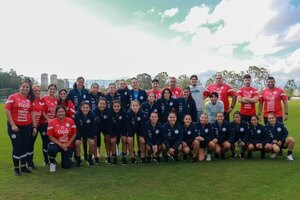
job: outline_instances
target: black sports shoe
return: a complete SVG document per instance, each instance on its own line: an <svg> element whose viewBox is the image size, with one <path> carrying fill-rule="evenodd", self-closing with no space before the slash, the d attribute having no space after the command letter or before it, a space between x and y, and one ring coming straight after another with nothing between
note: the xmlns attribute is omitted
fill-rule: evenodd
<svg viewBox="0 0 300 200"><path fill-rule="evenodd" d="M28 166L22 166L21 168L21 172L26 173L31 173L31 171L26 167Z"/></svg>
<svg viewBox="0 0 300 200"><path fill-rule="evenodd" d="M95 157L95 163L96 165L100 164L99 157Z"/></svg>
<svg viewBox="0 0 300 200"><path fill-rule="evenodd" d="M235 153L232 153L230 159L235 159L236 155ZM221 154L221 156L222 156L222 155Z"/></svg>
<svg viewBox="0 0 300 200"><path fill-rule="evenodd" d="M87 162L88 165L93 166L94 164L94 162L92 158L89 158Z"/></svg>
<svg viewBox="0 0 300 200"><path fill-rule="evenodd" d="M35 170L36 168L35 164L32 162L28 164L28 168L31 170Z"/></svg>
<svg viewBox="0 0 300 200"><path fill-rule="evenodd" d="M77 158L76 156L76 167L80 167L81 165L81 160L79 155Z"/></svg>
<svg viewBox="0 0 300 200"><path fill-rule="evenodd" d="M115 156L114 155L112 164L117 164L117 157Z"/></svg>
<svg viewBox="0 0 300 200"><path fill-rule="evenodd" d="M252 159L252 152L248 152L247 157L248 159Z"/></svg>
<svg viewBox="0 0 300 200"><path fill-rule="evenodd" d="M165 162L168 162L169 161L169 157L166 155L164 155L163 158Z"/></svg>
<svg viewBox="0 0 300 200"><path fill-rule="evenodd" d="M17 176L21 176L22 175L19 168L14 168L14 175Z"/></svg>
<svg viewBox="0 0 300 200"><path fill-rule="evenodd" d="M122 157L122 163L123 165L127 165L127 162L126 157Z"/></svg>
<svg viewBox="0 0 300 200"><path fill-rule="evenodd" d="M84 160L87 161L88 161L88 154L86 153L84 153Z"/></svg>
<svg viewBox="0 0 300 200"><path fill-rule="evenodd" d="M191 163L196 164L197 160L197 157L194 157L191 159Z"/></svg>
<svg viewBox="0 0 300 200"><path fill-rule="evenodd" d="M149 155L147 158L147 162L150 163L152 162L152 159Z"/></svg>
<svg viewBox="0 0 300 200"><path fill-rule="evenodd" d="M156 159L155 160L159 163L163 160L162 159L160 156L158 156L154 158Z"/></svg>
<svg viewBox="0 0 300 200"><path fill-rule="evenodd" d="M144 157L142 158L141 159L142 164L146 164L146 158Z"/></svg>
<svg viewBox="0 0 300 200"><path fill-rule="evenodd" d="M174 155L173 157L175 162L178 162L179 161L178 156L179 155Z"/></svg>
<svg viewBox="0 0 300 200"><path fill-rule="evenodd" d="M182 157L182 160L185 161L187 160L187 155L185 153Z"/></svg>
<svg viewBox="0 0 300 200"><path fill-rule="evenodd" d="M245 153L243 151L240 155L240 159L243 160L245 159Z"/></svg>
<svg viewBox="0 0 300 200"><path fill-rule="evenodd" d="M265 152L263 151L261 151L261 159L265 159Z"/></svg>
<svg viewBox="0 0 300 200"><path fill-rule="evenodd" d="M105 162L108 164L109 164L113 163L111 162L111 158L109 157L107 157Z"/></svg>
<svg viewBox="0 0 300 200"><path fill-rule="evenodd" d="M139 149L138 154L138 158L141 158L141 151Z"/></svg>
<svg viewBox="0 0 300 200"><path fill-rule="evenodd" d="M223 152L221 155L221 159L224 160L226 159L225 154Z"/></svg>
<svg viewBox="0 0 300 200"><path fill-rule="evenodd" d="M131 165L135 165L136 161L136 160L133 156L131 159Z"/></svg>

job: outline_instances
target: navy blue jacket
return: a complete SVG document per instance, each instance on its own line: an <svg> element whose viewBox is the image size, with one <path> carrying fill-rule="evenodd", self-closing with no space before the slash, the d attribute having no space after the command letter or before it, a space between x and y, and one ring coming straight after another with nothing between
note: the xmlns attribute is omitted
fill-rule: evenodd
<svg viewBox="0 0 300 200"><path fill-rule="evenodd" d="M132 89L133 90L129 90L129 101L132 102L134 100L138 100L140 103L141 104L147 101L148 96L147 95L146 91L141 89L138 90L138 95L136 99L134 95L134 90Z"/></svg>
<svg viewBox="0 0 300 200"><path fill-rule="evenodd" d="M249 131L249 126L246 122L242 121L241 122L240 124L237 124L232 121L231 123L230 121L231 135L229 141L230 143L241 142L248 143Z"/></svg>
<svg viewBox="0 0 300 200"><path fill-rule="evenodd" d="M173 110L171 109L177 109L177 103L176 99L172 98L171 98L168 100L166 100L162 98L158 99L157 102L158 106L159 120L162 124L168 121L167 118L168 118L168 114Z"/></svg>
<svg viewBox="0 0 300 200"><path fill-rule="evenodd" d="M100 111L98 107L96 107L93 111L93 112L95 115L97 120L98 126L98 132L101 132L106 135L109 134L109 125L108 127L109 121L109 111L106 107L104 111Z"/></svg>
<svg viewBox="0 0 300 200"><path fill-rule="evenodd" d="M196 137L200 136L200 132L199 134L198 130L194 124L192 124L188 127L187 127L183 125L183 141L187 143L188 144L192 144Z"/></svg>
<svg viewBox="0 0 300 200"><path fill-rule="evenodd" d="M249 143L253 144L257 144L261 143L262 144L271 143L271 139L264 126L260 124L259 124L255 127L251 125L249 127Z"/></svg>
<svg viewBox="0 0 300 200"><path fill-rule="evenodd" d="M117 92L119 94L121 102L122 108L123 110L127 112L129 107L130 102L129 99L129 91L126 87L126 89L118 89Z"/></svg>
<svg viewBox="0 0 300 200"><path fill-rule="evenodd" d="M155 111L156 112L158 112L158 105L156 101L155 101L153 105L151 105L147 102L144 102L141 106L142 110L145 112L147 117L145 118L149 119L151 113Z"/></svg>
<svg viewBox="0 0 300 200"><path fill-rule="evenodd" d="M107 104L107 108L110 109L112 108L112 102L115 100L119 100L120 102L121 98L120 95L117 93L116 92L114 96L112 96L109 94L105 95L105 97Z"/></svg>
<svg viewBox="0 0 300 200"><path fill-rule="evenodd" d="M100 97L104 97L104 94L100 92L99 92L95 95L90 92L90 102L92 110L94 109L98 106L98 102Z"/></svg>
<svg viewBox="0 0 300 200"><path fill-rule="evenodd" d="M268 124L265 126L268 134L269 134L271 140L271 144L273 140L281 141L283 145L284 144L285 140L286 139L288 135L288 131L283 123L280 122L276 122L276 125L275 123L274 127L269 124Z"/></svg>
<svg viewBox="0 0 300 200"><path fill-rule="evenodd" d="M109 131L110 135L114 137L116 136L120 136L122 133L123 135L127 134L127 117L125 112L121 110L119 113L117 113L112 110L110 113L109 118L109 122L108 127L109 125Z"/></svg>
<svg viewBox="0 0 300 200"><path fill-rule="evenodd" d="M224 120L222 124L219 125L217 121L212 124L213 132L214 133L213 138L214 140L215 138L217 139L219 144L223 143L224 141L229 140L230 136L232 133L231 134L231 129L229 124L230 123Z"/></svg>
<svg viewBox="0 0 300 200"><path fill-rule="evenodd" d="M203 126L199 123L201 122L197 122L196 124L195 122L195 126L200 135L199 136L203 137L205 142L207 143L207 142L211 141L214 137L214 131L212 125L210 123L206 124Z"/></svg>
<svg viewBox="0 0 300 200"><path fill-rule="evenodd" d="M92 111L90 111L87 116L85 116L81 113L83 112L77 112L75 115L75 121L77 130L77 134L82 135L91 135L96 136L97 134L97 122L96 117Z"/></svg>
<svg viewBox="0 0 300 200"><path fill-rule="evenodd" d="M162 144L163 140L163 126L158 121L154 127L153 127L150 121L147 121L144 126L143 131L144 137L145 135L145 140L146 144L150 146L152 148L153 145L157 145L158 146Z"/></svg>
<svg viewBox="0 0 300 200"><path fill-rule="evenodd" d="M67 98L71 100L74 104L75 108L75 111L77 111L82 101L89 101L90 103L90 94L88 90L84 88L80 91L80 93L78 89L73 89L69 91L68 96Z"/></svg>
<svg viewBox="0 0 300 200"><path fill-rule="evenodd" d="M165 146L168 151L172 146L173 149L178 150L179 145L181 145L183 137L183 129L181 124L177 123L175 125L173 128L169 125L169 122L167 122L162 126L164 126L163 137Z"/></svg>
<svg viewBox="0 0 300 200"><path fill-rule="evenodd" d="M129 137L133 137L136 132L138 135L143 137L143 126L146 121L146 113L141 110L141 109L137 112L139 113L135 113L131 110L130 109L127 113L127 132Z"/></svg>
<svg viewBox="0 0 300 200"><path fill-rule="evenodd" d="M183 97L180 97L176 99L178 108L177 112L178 116L178 118L179 122L183 123L183 119L186 114L187 114L191 115L193 123L198 121L197 116L197 110L196 105L194 99L185 100Z"/></svg>

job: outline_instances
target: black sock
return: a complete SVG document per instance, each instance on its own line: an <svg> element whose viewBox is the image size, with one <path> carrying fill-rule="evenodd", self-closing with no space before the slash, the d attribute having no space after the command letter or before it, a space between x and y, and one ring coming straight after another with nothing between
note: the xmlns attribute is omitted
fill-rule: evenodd
<svg viewBox="0 0 300 200"><path fill-rule="evenodd" d="M293 152L288 150L287 155L291 155L292 153Z"/></svg>
<svg viewBox="0 0 300 200"><path fill-rule="evenodd" d="M122 157L126 157L127 153L122 153Z"/></svg>

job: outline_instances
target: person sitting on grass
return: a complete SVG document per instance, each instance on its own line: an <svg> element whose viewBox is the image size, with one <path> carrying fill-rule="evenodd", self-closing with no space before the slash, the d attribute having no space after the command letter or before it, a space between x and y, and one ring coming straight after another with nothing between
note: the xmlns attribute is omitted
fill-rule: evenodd
<svg viewBox="0 0 300 200"><path fill-rule="evenodd" d="M66 109L63 105L58 105L55 110L56 117L48 122L47 134L50 142L48 146L48 155L50 162L50 172L56 172L56 163L55 159L57 155L57 153L61 152L61 168L67 169L71 167L72 163L72 157L74 150L74 141L76 137L76 133L77 131L75 123L71 118L66 117Z"/></svg>
<svg viewBox="0 0 300 200"><path fill-rule="evenodd" d="M266 129L271 138L272 144L272 151L270 155L270 159L274 159L277 153L278 154L279 153L281 149L285 149L286 148L288 149L287 156L287 160L291 162L293 162L294 161L292 152L294 148L295 144L295 139L292 137L288 136L288 131L284 124L278 121L277 122L276 115L273 113L269 113L268 116L268 124L266 125Z"/></svg>

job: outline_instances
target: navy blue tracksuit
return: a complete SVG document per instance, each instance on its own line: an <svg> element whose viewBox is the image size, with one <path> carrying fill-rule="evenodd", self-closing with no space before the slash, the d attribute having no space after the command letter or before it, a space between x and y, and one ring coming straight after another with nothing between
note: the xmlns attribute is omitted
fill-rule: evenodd
<svg viewBox="0 0 300 200"><path fill-rule="evenodd" d="M129 101L132 102L134 100L138 100L140 103L141 104L147 101L148 96L147 95L146 91L141 89L140 89L137 91L136 91L132 89L133 90L129 90L128 97L129 97ZM136 94L138 95L135 95Z"/></svg>
<svg viewBox="0 0 300 200"><path fill-rule="evenodd" d="M130 102L129 99L129 92L128 88L124 89L118 89L117 92L119 94L121 102L122 107L122 111L123 109L126 113L128 111Z"/></svg>
<svg viewBox="0 0 300 200"><path fill-rule="evenodd" d="M127 113L127 136L130 137L134 137L135 132L138 136L140 136L144 137L143 132L143 126L146 120L146 113L141 110L141 109L137 112L139 113L135 113L131 110L130 109Z"/></svg>
<svg viewBox="0 0 300 200"><path fill-rule="evenodd" d="M283 146L288 135L288 131L283 123L277 121L274 127L269 124L268 123L265 127L268 134L270 138L270 142L271 144L273 140L281 141L282 145Z"/></svg>
<svg viewBox="0 0 300 200"><path fill-rule="evenodd" d="M260 143L264 145L271 142L270 140L271 140L268 133L267 132L264 125L259 124L258 125L254 127L255 126L250 125L249 130L249 143L253 144L255 145Z"/></svg>
<svg viewBox="0 0 300 200"><path fill-rule="evenodd" d="M194 142L195 138L199 136L200 135L195 125L193 124L192 124L188 127L187 127L183 125L183 142L184 142L190 147L192 147L192 143Z"/></svg>
<svg viewBox="0 0 300 200"><path fill-rule="evenodd" d="M235 122L230 122L231 134L229 141L232 144L238 142L244 142L246 144L248 143L249 131L249 127L247 123L243 121L242 120L240 124L233 123Z"/></svg>
<svg viewBox="0 0 300 200"><path fill-rule="evenodd" d="M176 99L178 108L177 113L178 117L178 121L181 123L183 123L183 119L186 114L187 114L191 115L193 123L198 121L197 116L197 110L196 105L194 100L192 99L185 100L183 97L180 97Z"/></svg>
<svg viewBox="0 0 300 200"><path fill-rule="evenodd" d="M153 144L154 145L160 146L162 144L163 140L163 126L158 121L155 126L152 126L151 122L149 121L147 121L144 126L143 131L143 133L145 137L145 141L146 145L148 145L152 148Z"/></svg>
<svg viewBox="0 0 300 200"><path fill-rule="evenodd" d="M177 103L176 99L172 98L168 99L170 100L166 100L163 98L161 98L157 100L158 107L159 119L160 123L164 124L164 123L168 121L168 116L172 109L177 109Z"/></svg>
<svg viewBox="0 0 300 200"><path fill-rule="evenodd" d="M74 104L75 108L75 111L77 111L82 101L89 101L90 103L90 94L88 90L84 88L80 90L76 89L73 89L69 91L68 96L67 98L71 100Z"/></svg>
<svg viewBox="0 0 300 200"><path fill-rule="evenodd" d="M90 111L85 117L81 111L80 111L75 114L75 121L77 129L76 141L77 140L81 140L81 138L85 138L94 139L94 138L97 134L97 131L98 129L96 117L92 111Z"/></svg>
<svg viewBox="0 0 300 200"><path fill-rule="evenodd" d="M230 136L232 133L231 134L231 129L229 124L230 123L224 120L222 124L218 124L218 122L217 121L212 124L213 131L213 135L212 139L216 138L219 141L216 143L221 144L225 141L228 140L229 140Z"/></svg>
<svg viewBox="0 0 300 200"><path fill-rule="evenodd" d="M141 105L142 110L146 113L146 118L149 119L151 113L155 111L156 112L158 112L158 105L156 101L155 101L153 105L151 105L147 102L145 102L142 104Z"/></svg>
<svg viewBox="0 0 300 200"><path fill-rule="evenodd" d="M127 136L127 118L126 113L122 110L118 113L117 113L112 110L110 113L109 120L109 125L108 123L109 129L109 133L111 137Z"/></svg>
<svg viewBox="0 0 300 200"><path fill-rule="evenodd" d="M164 141L163 143L165 144L167 151L171 148L172 148L176 151L177 151L179 146L181 145L183 137L183 129L181 124L177 123L173 126L175 127L171 127L168 121L164 125L163 137Z"/></svg>

